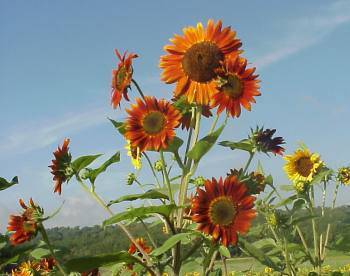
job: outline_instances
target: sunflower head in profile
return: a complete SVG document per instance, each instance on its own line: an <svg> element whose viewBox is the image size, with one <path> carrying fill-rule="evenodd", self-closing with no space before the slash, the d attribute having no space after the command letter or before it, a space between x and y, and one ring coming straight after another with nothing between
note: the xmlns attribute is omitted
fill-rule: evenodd
<svg viewBox="0 0 350 276"><path fill-rule="evenodd" d="M136 98L136 104L131 105L131 108L126 110L129 115L126 122L126 129L125 136L128 141L129 139L132 147L139 148L140 152L147 150L156 150L158 151L166 148L175 136L175 128L179 126L181 118L180 112L171 105L171 103L164 100L158 100L154 97L150 97L146 96L143 100Z"/></svg>
<svg viewBox="0 0 350 276"><path fill-rule="evenodd" d="M276 131L276 129L265 129L257 127L255 131L253 129L250 138L255 146L256 150L267 154L270 152L276 155L282 155L285 150L281 145L285 144L284 139L281 137L273 137Z"/></svg>
<svg viewBox="0 0 350 276"><path fill-rule="evenodd" d="M112 85L111 83L112 91L112 97L111 101L113 108L116 108L120 103L122 96L129 102L128 94L127 96L128 89L132 80L133 69L132 68L132 59L139 57L136 54L130 53L127 56L127 52L124 52L123 56L115 49L116 56L118 57L119 61L117 68L112 70Z"/></svg>
<svg viewBox="0 0 350 276"><path fill-rule="evenodd" d="M74 173L70 166L72 157L69 151L69 147L68 146L70 141L69 139L65 139L61 148L59 145L57 149L54 153L53 152L55 159L52 160L52 164L49 166L51 169L51 174L55 175L54 176L53 179L55 182L54 193L59 192L57 193L61 194L62 186L63 183L69 180L73 173Z"/></svg>
<svg viewBox="0 0 350 276"><path fill-rule="evenodd" d="M164 49L168 54L160 57L160 66L163 70L161 77L166 83L176 83L175 96L185 95L189 103L196 103L202 105L208 105L212 94L217 90L215 80L217 76L216 69L220 67L222 62L228 54L240 54L241 41L236 36L236 32L229 27L222 28L222 22L219 20L216 24L213 20L209 20L205 29L201 23L198 23L196 27L190 26L183 29L183 35L176 35L169 41L173 44L165 46Z"/></svg>
<svg viewBox="0 0 350 276"><path fill-rule="evenodd" d="M249 111L251 110L251 103L256 103L254 96L260 96L258 75L254 74L256 68L247 68L247 60L244 58L237 55L230 55L223 63L223 67L217 70L219 76L217 82L217 89L212 98L212 107L218 107L217 112L219 115L224 110L233 117L239 117L241 113L241 106L242 106Z"/></svg>
<svg viewBox="0 0 350 276"><path fill-rule="evenodd" d="M34 203L32 199L30 199L28 207L21 198L19 201L20 206L24 209L21 215L10 215L8 224L7 229L11 233L10 240L11 244L16 245L23 243L30 240L35 237L38 231L38 220L42 217L43 213L43 209L38 206Z"/></svg>
<svg viewBox="0 0 350 276"><path fill-rule="evenodd" d="M324 166L323 162L320 158L319 154L315 153L310 153L309 149L305 148L300 148L295 151L293 155L287 155L283 158L286 160L286 164L284 165L284 169L289 179L295 182L310 182L318 171Z"/></svg>
<svg viewBox="0 0 350 276"><path fill-rule="evenodd" d="M214 178L205 181L204 188L197 188L197 193L192 199L191 214L192 212L192 220L198 224L198 229L204 233L212 236L214 241L220 241L225 246L237 244L238 233L243 234L247 233L253 219L256 215L256 211L253 209L254 205L255 197L248 194L247 189L243 183L239 182L236 176L227 176L224 181L221 177L218 181Z"/></svg>
<svg viewBox="0 0 350 276"><path fill-rule="evenodd" d="M127 155L131 158L131 162L134 167L136 170L140 170L142 166L142 163L140 149L137 147L132 147L130 142L128 139L127 144L125 147L127 150Z"/></svg>

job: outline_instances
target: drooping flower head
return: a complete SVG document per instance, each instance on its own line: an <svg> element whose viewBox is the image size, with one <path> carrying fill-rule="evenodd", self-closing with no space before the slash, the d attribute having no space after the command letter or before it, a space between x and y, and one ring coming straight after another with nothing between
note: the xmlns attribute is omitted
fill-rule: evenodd
<svg viewBox="0 0 350 276"><path fill-rule="evenodd" d="M54 153L53 152L55 159L52 160L52 164L49 166L51 169L51 174L55 175L54 176L53 179L55 182L54 193L59 192L57 193L61 194L62 184L63 183L69 180L73 172L71 171L70 166L72 157L69 151L69 147L68 146L70 141L69 139L65 139L61 148L59 145L57 149Z"/></svg>
<svg viewBox="0 0 350 276"><path fill-rule="evenodd" d="M247 61L245 58L235 55L228 57L223 63L223 67L217 70L219 77L216 83L218 89L217 89L212 98L212 107L218 107L217 112L219 115L224 110L233 117L239 117L241 113L241 106L242 106L249 111L251 110L251 104L256 102L254 98L256 96L260 96L258 75L254 74L256 68L247 68Z"/></svg>
<svg viewBox="0 0 350 276"><path fill-rule="evenodd" d="M350 167L341 167L343 168L339 168L337 176L337 180L344 185L348 186L349 184L350 186Z"/></svg>
<svg viewBox="0 0 350 276"><path fill-rule="evenodd" d="M136 104L131 105L131 109L126 110L129 115L126 122L126 130L125 135L126 139L130 141L132 147L140 149L140 153L146 150L158 150L165 149L175 136L175 128L179 125L181 117L180 112L173 107L170 103L163 99L158 101L155 97L150 97L146 96L143 102L140 98L136 98Z"/></svg>
<svg viewBox="0 0 350 276"><path fill-rule="evenodd" d="M186 97L182 96L179 98L174 98L172 99L174 107L180 111L181 113L181 128L184 129L189 130L190 128L194 128L194 126L195 120L192 120L192 116L194 116L194 109L192 109L196 106L193 104L188 103ZM207 118L211 117L212 113L209 105L203 105L199 108L201 108L201 115Z"/></svg>
<svg viewBox="0 0 350 276"><path fill-rule="evenodd" d="M144 252L148 254L151 253L152 249L152 248L148 246L146 240L143 238L138 238L134 241L143 249ZM142 256L140 252L138 250L135 244L133 243L131 243L128 250L128 253L133 255L134 254L138 252L140 254L140 256Z"/></svg>
<svg viewBox="0 0 350 276"><path fill-rule="evenodd" d="M127 56L127 51L125 51L122 57L118 51L119 50L115 50L116 55L120 61L117 68L112 70L112 97L111 101L113 108L116 108L120 103L122 96L129 102L128 94L127 96L128 89L132 80L133 69L132 68L132 59L138 57L136 54L130 53Z"/></svg>
<svg viewBox="0 0 350 276"><path fill-rule="evenodd" d="M256 127L258 128L254 131L252 130L251 138L257 150L262 152L267 153L271 152L276 155L277 154L282 155L285 150L281 145L285 143L283 138L281 137L271 137L275 134L276 130L277 129L265 129Z"/></svg>
<svg viewBox="0 0 350 276"><path fill-rule="evenodd" d="M323 161L320 158L319 154L315 153L311 153L308 148L300 148L295 151L293 155L287 155L283 158L286 160L286 164L284 165L284 169L289 179L295 182L311 182L314 176L324 165Z"/></svg>
<svg viewBox="0 0 350 276"><path fill-rule="evenodd" d="M127 155L131 158L131 162L134 167L136 170L140 170L142 166L141 154L140 151L139 147L132 147L130 142L131 141L127 140L127 144L125 147L127 150Z"/></svg>
<svg viewBox="0 0 350 276"><path fill-rule="evenodd" d="M165 46L164 49L168 54L161 57L160 62L160 66L163 70L161 78L167 83L173 83L177 82L174 93L176 98L185 94L189 103L195 102L202 105L208 105L210 101L212 94L217 90L215 80L217 76L216 69L220 67L222 62L228 54L240 54L238 49L242 46L240 40L236 38L236 32L229 27L222 28L222 23L220 20L215 24L213 20L209 20L205 29L203 28L202 23L198 23L196 27L190 26L183 29L183 35L176 35L169 41L173 44Z"/></svg>
<svg viewBox="0 0 350 276"><path fill-rule="evenodd" d="M197 188L197 194L193 197L191 210L193 221L198 223L198 229L206 234L211 235L215 241L220 241L225 246L237 244L238 233L243 234L247 233L253 219L256 215L256 211L253 209L254 205L255 197L248 194L247 189L243 183L239 182L236 176L227 176L224 181L221 177L218 181L214 178L205 181L204 188Z"/></svg>
<svg viewBox="0 0 350 276"><path fill-rule="evenodd" d="M11 244L16 245L23 243L30 240L36 236L38 229L38 221L43 214L43 209L36 205L35 204L32 199L30 199L28 207L21 198L19 201L20 206L24 209L23 213L20 215L10 215L8 224L7 229L11 233L10 240Z"/></svg>

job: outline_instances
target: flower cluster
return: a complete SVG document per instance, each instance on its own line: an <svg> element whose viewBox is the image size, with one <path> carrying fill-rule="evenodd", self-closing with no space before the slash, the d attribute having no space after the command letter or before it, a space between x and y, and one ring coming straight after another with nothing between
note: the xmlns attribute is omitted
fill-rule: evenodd
<svg viewBox="0 0 350 276"><path fill-rule="evenodd" d="M43 275L48 275L52 273L55 268L56 262L53 258L44 258L38 261L27 261L23 262L16 267L16 268L12 270L12 276L22 276Z"/></svg>

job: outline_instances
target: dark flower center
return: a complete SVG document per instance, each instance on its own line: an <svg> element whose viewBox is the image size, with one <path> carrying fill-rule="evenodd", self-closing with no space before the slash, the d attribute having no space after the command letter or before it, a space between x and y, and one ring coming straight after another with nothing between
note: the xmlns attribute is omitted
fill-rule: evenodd
<svg viewBox="0 0 350 276"><path fill-rule="evenodd" d="M217 45L211 42L204 41L204 42L197 43L195 44L187 50L182 61L182 65L183 69L190 79L201 83L210 81L217 75L215 69L219 67L220 63L223 59L223 54L220 50Z"/></svg>
<svg viewBox="0 0 350 276"><path fill-rule="evenodd" d="M226 82L221 88L222 91L228 96L233 99L237 99L238 98L242 95L243 91L243 84L240 78L235 74L230 74L227 78Z"/></svg>
<svg viewBox="0 0 350 276"><path fill-rule="evenodd" d="M313 167L313 163L310 159L309 157L302 157L298 159L295 164L296 170L298 173L304 177L305 177L309 176Z"/></svg>
<svg viewBox="0 0 350 276"><path fill-rule="evenodd" d="M143 120L142 125L146 133L151 134L156 134L160 132L164 127L165 123L165 118L164 114L158 111L153 111L146 115Z"/></svg>
<svg viewBox="0 0 350 276"><path fill-rule="evenodd" d="M236 213L236 208L230 199L230 198L223 196L224 197L219 197L214 200L213 201L210 205L209 208L209 216L212 223L215 224L226 226L230 225L233 221L235 217Z"/></svg>

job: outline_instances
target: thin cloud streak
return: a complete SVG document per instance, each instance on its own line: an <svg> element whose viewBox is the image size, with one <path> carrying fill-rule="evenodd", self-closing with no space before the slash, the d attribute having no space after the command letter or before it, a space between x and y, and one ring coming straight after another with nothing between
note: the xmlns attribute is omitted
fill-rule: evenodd
<svg viewBox="0 0 350 276"><path fill-rule="evenodd" d="M333 2L327 9L323 9L321 13L317 15L298 19L292 22L291 25L287 30L288 35L277 40L280 42L273 41L273 45L277 45L269 52L257 59L255 65L260 68L266 67L305 49L323 41L330 33L340 26L350 22L350 1L339 1L337 2Z"/></svg>

